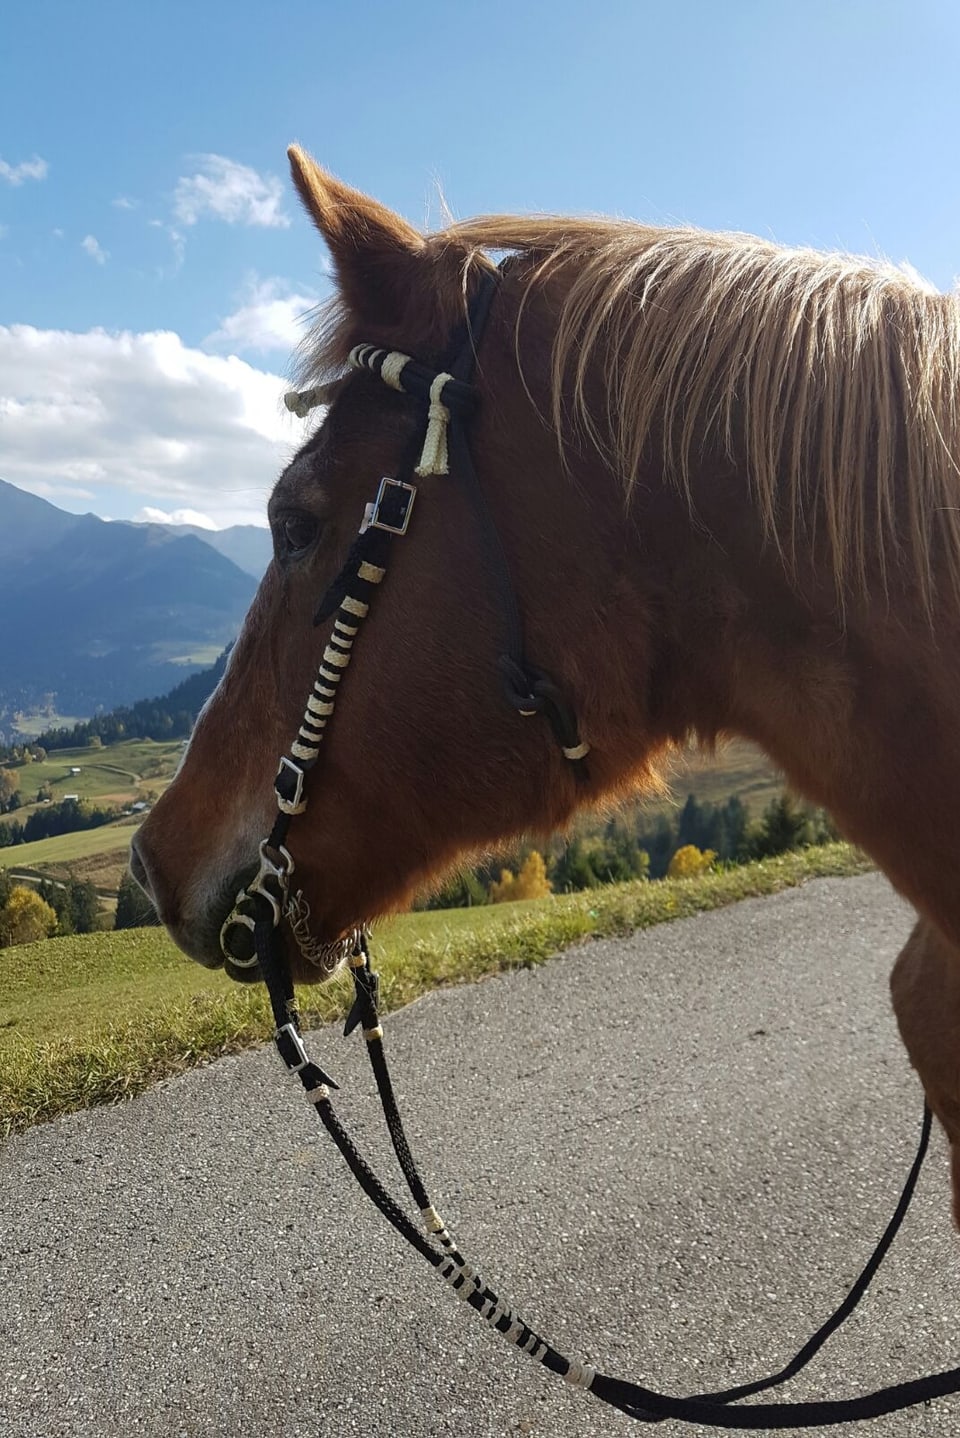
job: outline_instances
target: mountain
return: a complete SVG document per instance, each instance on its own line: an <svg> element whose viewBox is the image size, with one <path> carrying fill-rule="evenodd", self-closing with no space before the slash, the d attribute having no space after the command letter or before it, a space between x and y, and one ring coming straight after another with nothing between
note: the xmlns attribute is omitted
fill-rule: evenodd
<svg viewBox="0 0 960 1438"><path fill-rule="evenodd" d="M0 563L4 564L21 556L31 557L44 551L64 537L79 520L78 516L66 513L47 501L19 489L0 479Z"/></svg>
<svg viewBox="0 0 960 1438"><path fill-rule="evenodd" d="M0 699L0 729L8 728L11 714L52 705L62 714L87 715L164 691L204 666L235 637L256 587L254 578L196 534L161 525L105 522L92 515L75 516L0 482Z"/></svg>
<svg viewBox="0 0 960 1438"><path fill-rule="evenodd" d="M251 525L238 525L215 531L189 525L163 526L176 536L188 534L200 539L236 565L259 581L269 564L273 551L271 535L268 528Z"/></svg>

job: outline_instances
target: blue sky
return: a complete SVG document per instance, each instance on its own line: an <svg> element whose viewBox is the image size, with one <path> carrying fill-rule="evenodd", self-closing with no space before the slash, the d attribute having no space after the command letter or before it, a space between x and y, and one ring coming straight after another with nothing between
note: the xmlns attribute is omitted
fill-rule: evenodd
<svg viewBox="0 0 960 1438"><path fill-rule="evenodd" d="M197 511L214 523L260 522L271 482L303 432L276 407L300 313L329 291L322 247L289 193L284 150L296 138L334 171L424 225L440 221L439 190L459 216L491 210L598 212L753 231L786 243L841 248L907 260L941 289L960 275L960 6L953 0L812 0L799 4L675 0L668 6L625 0L488 0L484 3L305 0L285 8L247 0L169 0L150 6L137 0L33 0L30 6L4 6L0 75L0 476L73 509L116 517Z"/></svg>

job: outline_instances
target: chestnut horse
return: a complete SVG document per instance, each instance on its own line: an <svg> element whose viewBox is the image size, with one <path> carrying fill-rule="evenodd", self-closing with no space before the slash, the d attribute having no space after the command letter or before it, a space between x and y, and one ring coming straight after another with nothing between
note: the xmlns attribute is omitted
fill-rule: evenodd
<svg viewBox="0 0 960 1438"><path fill-rule="evenodd" d="M422 480L415 514L358 645L290 844L314 941L327 945L370 918L401 909L465 855L567 822L578 807L649 786L666 754L680 743L738 733L762 746L801 794L827 809L916 908L919 920L893 971L893 999L903 1039L952 1145L955 1212L960 1210L960 799L960 301L887 264L783 248L749 237L585 219L487 217L425 237L378 203L343 185L293 147L293 182L334 258L339 293L305 348L304 382L332 384L328 413L281 475L268 506L275 551L220 685L201 715L179 773L138 833L132 865L178 944L203 965L222 964L219 931L276 815L272 776L296 731L331 625L313 626L317 600L340 570L381 475L393 475L422 424L422 407L346 361L359 342L411 354L435 371L492 267L489 252L508 252L478 351L470 451L518 596L527 650L569 696L591 754L583 783L541 720L521 717L504 702L497 662L503 620L475 510L456 474ZM301 954L285 927L297 978L324 977Z"/></svg>

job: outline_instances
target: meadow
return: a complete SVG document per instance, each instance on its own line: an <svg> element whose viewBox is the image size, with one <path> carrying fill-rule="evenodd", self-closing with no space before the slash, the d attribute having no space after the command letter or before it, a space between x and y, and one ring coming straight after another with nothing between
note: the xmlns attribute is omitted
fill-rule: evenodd
<svg viewBox="0 0 960 1438"><path fill-rule="evenodd" d="M192 965L160 930L142 929L68 937L0 951L0 1135L7 1135L62 1113L131 1096L163 1077L268 1038L272 1028L260 986L234 986L221 975ZM528 902L403 915L376 927L373 959L382 976L382 1008L386 1013L439 986L475 981L497 971L536 964L584 938L625 933L751 897L769 894L822 875L850 875L870 867L862 855L845 844L795 852L687 880L638 881ZM305 1021L313 1024L341 1019L351 1004L349 981L340 976L323 986L301 989Z"/></svg>
<svg viewBox="0 0 960 1438"><path fill-rule="evenodd" d="M55 804L71 793L96 806L127 808L137 802L149 802L162 792L174 774L182 752L182 741L130 740L104 748L88 747L51 751L45 759L14 768L24 799L34 800L40 788L48 789ZM92 880L103 898L114 897L128 862L130 841L141 819L129 816L107 825L0 848L0 865L16 874L62 880L71 877ZM30 801L8 816L22 822L41 805Z"/></svg>
<svg viewBox="0 0 960 1438"><path fill-rule="evenodd" d="M52 802L56 803L71 795L98 805L123 807L162 791L174 773L182 751L182 741L130 740L104 748L84 747L49 751L45 759L13 767L22 794L23 806L9 817L23 820L36 806L36 795L41 788L49 790Z"/></svg>

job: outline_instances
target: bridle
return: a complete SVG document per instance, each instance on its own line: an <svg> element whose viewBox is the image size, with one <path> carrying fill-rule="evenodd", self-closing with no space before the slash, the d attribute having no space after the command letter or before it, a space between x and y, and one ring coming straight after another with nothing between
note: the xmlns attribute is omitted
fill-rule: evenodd
<svg viewBox="0 0 960 1438"><path fill-rule="evenodd" d="M297 736L281 762L274 784L279 813L269 836L261 843L259 872L240 894L221 931L221 946L230 966L241 971L258 969L267 989L276 1026L275 1044L288 1074L295 1078L363 1190L387 1220L492 1329L554 1373L639 1421L657 1422L669 1417L723 1429L776 1429L832 1425L877 1416L960 1391L960 1367L851 1399L733 1406L737 1401L784 1383L805 1367L859 1303L895 1236L910 1203L929 1142L932 1115L925 1105L919 1146L894 1213L870 1259L838 1308L782 1369L764 1379L688 1397L673 1396L598 1372L592 1365L566 1357L515 1314L467 1262L429 1197L406 1138L386 1062L378 1004L378 975L371 969L367 930L362 926L334 944L321 944L310 934L307 902L290 888L296 865L286 843L291 822L307 808L306 780L317 762L354 645L386 574L393 544L408 533L419 480L453 471L470 496L504 617L502 650L497 662L507 700L522 716L545 715L566 760L582 780L589 746L581 740L574 712L556 682L526 660L520 614L506 556L470 454L466 428L477 401L472 379L482 335L500 275L487 270L465 320L451 342L445 363L436 371L399 352L362 344L351 352L350 363L426 406L425 421L396 476L382 478L342 570L318 606L314 624L334 620ZM307 960L329 970L346 959L354 982L354 1000L343 1031L362 1030L394 1150L405 1182L423 1223L423 1233L367 1164L338 1119L330 1095L339 1086L305 1051L291 973L278 929L285 919ZM287 397L289 407L303 414L325 399L318 388Z"/></svg>

